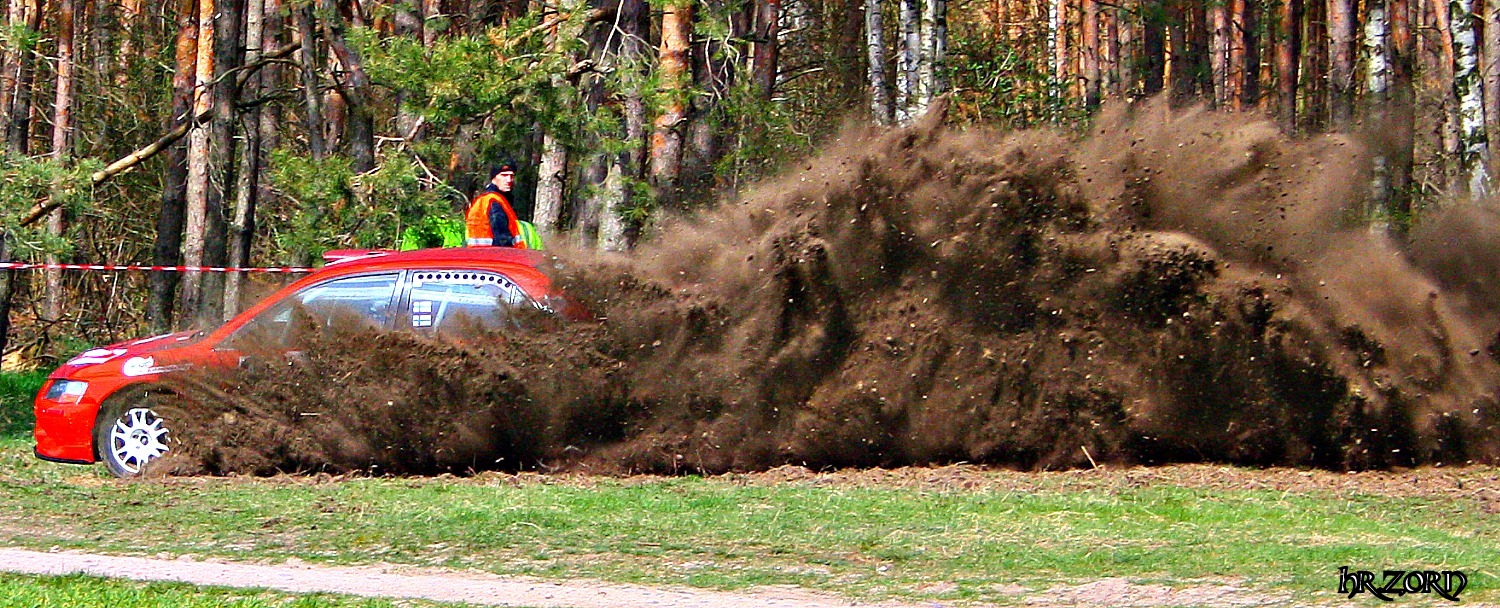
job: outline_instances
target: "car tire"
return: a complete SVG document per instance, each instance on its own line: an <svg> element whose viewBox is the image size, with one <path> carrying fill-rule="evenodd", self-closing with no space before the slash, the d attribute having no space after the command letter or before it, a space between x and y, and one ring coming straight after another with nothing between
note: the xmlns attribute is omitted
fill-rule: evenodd
<svg viewBox="0 0 1500 608"><path fill-rule="evenodd" d="M107 399L101 409L94 431L94 443L98 458L115 477L125 478L139 476L147 464L166 455L179 440L172 435L171 421L173 410L162 406L167 405L169 394L157 389L137 388Z"/></svg>

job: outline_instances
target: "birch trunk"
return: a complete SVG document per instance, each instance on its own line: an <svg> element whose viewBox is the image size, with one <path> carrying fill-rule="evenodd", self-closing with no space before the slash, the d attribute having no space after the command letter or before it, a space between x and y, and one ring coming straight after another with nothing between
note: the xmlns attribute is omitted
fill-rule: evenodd
<svg viewBox="0 0 1500 608"><path fill-rule="evenodd" d="M57 74L52 121L52 157L60 163L69 163L72 138L72 109L74 102L75 73L76 65L74 20L77 15L77 7L72 0L60 0L56 17L57 41ZM55 321L62 318L63 288L61 270L50 268L45 271L45 318ZM63 209L59 207L48 215L47 230L49 236L60 239L63 231ZM56 254L49 253L46 257L47 264L57 264L61 261Z"/></svg>
<svg viewBox="0 0 1500 608"><path fill-rule="evenodd" d="M1497 109L1500 109L1500 0L1481 0L1483 4L1484 23L1483 64L1485 111L1486 117L1496 116ZM1494 137L1496 133L1490 132L1490 138ZM1498 128L1492 124L1491 129Z"/></svg>
<svg viewBox="0 0 1500 608"><path fill-rule="evenodd" d="M1385 128L1389 86L1389 57L1387 51L1388 46L1389 26L1384 0L1368 0L1362 47L1362 53L1365 66L1365 81L1367 116L1375 132L1382 132ZM1372 232L1385 233L1390 230L1391 210L1390 205L1391 195L1390 162L1385 150L1378 145L1372 158L1370 188L1364 215Z"/></svg>
<svg viewBox="0 0 1500 608"><path fill-rule="evenodd" d="M881 9L881 0L865 0L865 22L868 90L872 117L877 124L885 125L890 123L893 117L890 98L885 79L885 69L886 63L883 27L883 15Z"/></svg>
<svg viewBox="0 0 1500 608"><path fill-rule="evenodd" d="M1276 65L1278 97L1278 113L1279 123L1286 134L1290 135L1296 133L1297 117L1297 91L1300 45L1300 8L1301 0L1283 0L1278 7L1278 25L1276 45Z"/></svg>
<svg viewBox="0 0 1500 608"><path fill-rule="evenodd" d="M559 138L549 130L543 136L541 161L540 161L532 222L545 241L550 241L558 233L560 216L562 210L568 151ZM561 76L556 76L553 82L562 81Z"/></svg>
<svg viewBox="0 0 1500 608"><path fill-rule="evenodd" d="M159 266L175 266L179 264L183 237L186 190L188 143L180 140L166 149L162 202L156 223L157 232L153 250L153 264ZM193 119L195 72L197 49L197 6L195 0L180 0L177 19L178 31L175 43L175 69L173 79L172 113L168 120L168 130ZM175 272L152 272L150 276L150 295L147 315L154 333L165 333L173 327L174 292L180 276Z"/></svg>
<svg viewBox="0 0 1500 608"><path fill-rule="evenodd" d="M1223 3L1214 3L1207 8L1211 31L1210 54L1209 60L1212 77L1213 99L1215 107L1227 107L1229 96L1228 89L1229 73L1228 64L1230 32L1227 10Z"/></svg>
<svg viewBox="0 0 1500 608"><path fill-rule="evenodd" d="M1069 53L1067 32L1068 18L1068 0L1051 0L1049 4L1051 25L1055 34L1051 57L1053 77L1056 84L1056 91L1054 97L1055 108L1060 111L1065 102L1065 97L1071 93L1071 73L1068 63Z"/></svg>
<svg viewBox="0 0 1500 608"><path fill-rule="evenodd" d="M1487 164L1489 155L1482 76L1479 69L1480 53L1476 36L1478 16L1473 13L1474 0L1450 0L1450 19L1449 19L1454 50L1454 94L1458 104L1459 148L1460 168L1470 200L1479 200L1488 197L1489 181Z"/></svg>
<svg viewBox="0 0 1500 608"><path fill-rule="evenodd" d="M899 0L898 16L902 34L897 65L897 94L895 116L898 124L908 124L913 118L913 109L917 98L918 76L918 57L921 44L919 31L920 13L918 0Z"/></svg>
<svg viewBox="0 0 1500 608"><path fill-rule="evenodd" d="M914 120L922 116L932 101L933 95L932 86L934 70L934 59L932 43L935 26L931 9L933 0L921 0L920 6L921 10L918 26L918 35L920 43L917 58L917 77L911 112Z"/></svg>

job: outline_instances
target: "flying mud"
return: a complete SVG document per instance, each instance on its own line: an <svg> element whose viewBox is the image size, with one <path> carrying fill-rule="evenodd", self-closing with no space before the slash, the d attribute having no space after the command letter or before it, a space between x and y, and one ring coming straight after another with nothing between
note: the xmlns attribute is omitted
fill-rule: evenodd
<svg viewBox="0 0 1500 608"><path fill-rule="evenodd" d="M794 463L814 467L865 467L970 462L1030 469L1193 461L1351 469L1500 460L1496 396L1500 383L1500 213L1476 204L1430 213L1405 244L1371 233L1356 217L1368 187L1366 152L1353 140L1331 136L1289 141L1265 120L1154 104L1106 111L1084 138L1043 131L953 130L931 122L900 130L851 132L782 177L697 215L667 223L635 251L621 256L558 250L555 280L599 317L589 324L533 319L527 330L433 339L342 325L308 331L302 354L226 375L184 378L189 424L180 451L162 468L180 472L366 471L404 475L500 468L661 473L747 471Z"/></svg>

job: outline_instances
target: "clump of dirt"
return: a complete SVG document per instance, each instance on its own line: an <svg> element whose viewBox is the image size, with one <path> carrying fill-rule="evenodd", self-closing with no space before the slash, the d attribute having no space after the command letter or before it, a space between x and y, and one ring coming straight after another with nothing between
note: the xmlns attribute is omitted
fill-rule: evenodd
<svg viewBox="0 0 1500 608"><path fill-rule="evenodd" d="M598 323L554 326L464 341L334 329L305 348L306 361L211 383L240 423L219 425L201 465L212 471L353 468L393 472L546 466L613 472L754 471L791 463L812 468L985 463L1029 469L1189 461L1359 469L1437 462L1496 461L1500 451L1496 411L1500 318L1493 310L1500 236L1488 210L1462 209L1430 219L1405 248L1366 230L1351 214L1367 191L1363 150L1340 136L1289 141L1263 120L1152 104L1107 111L1083 139L1042 131L949 130L933 120L904 130L851 132L797 171L698 215L673 222L629 256L559 251L558 283L600 317Z"/></svg>

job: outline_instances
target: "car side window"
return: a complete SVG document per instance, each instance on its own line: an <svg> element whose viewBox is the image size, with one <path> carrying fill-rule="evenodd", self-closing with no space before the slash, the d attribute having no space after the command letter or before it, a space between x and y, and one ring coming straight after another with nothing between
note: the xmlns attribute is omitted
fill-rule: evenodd
<svg viewBox="0 0 1500 608"><path fill-rule="evenodd" d="M490 329L505 328L515 323L513 308L529 303L530 299L518 285L505 276L493 273L472 271L420 271L412 273L407 324L413 330L424 333L453 333L469 326Z"/></svg>
<svg viewBox="0 0 1500 608"><path fill-rule="evenodd" d="M273 344L285 344L291 336L290 329L299 316L298 308L326 323L347 315L366 321L374 327L387 328L392 320L392 305L400 273L388 273L339 278L307 287L295 293L258 315L235 333L230 342L250 339Z"/></svg>

